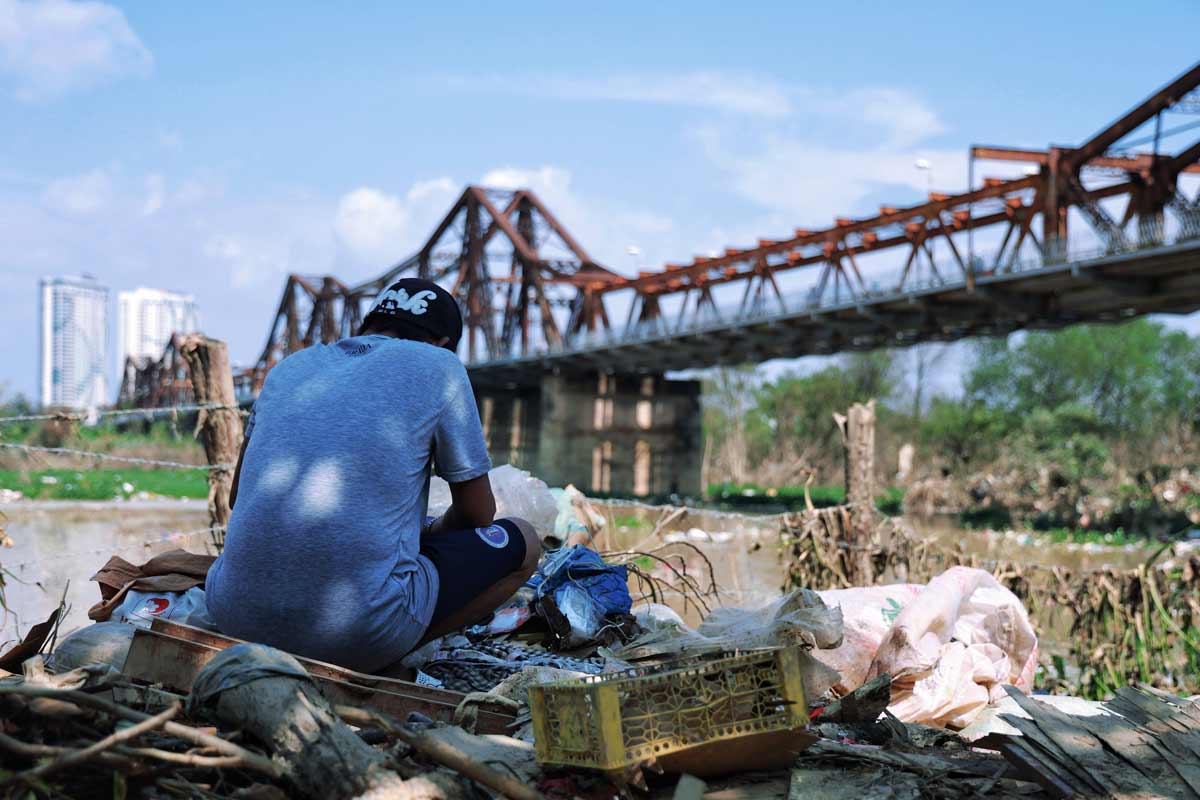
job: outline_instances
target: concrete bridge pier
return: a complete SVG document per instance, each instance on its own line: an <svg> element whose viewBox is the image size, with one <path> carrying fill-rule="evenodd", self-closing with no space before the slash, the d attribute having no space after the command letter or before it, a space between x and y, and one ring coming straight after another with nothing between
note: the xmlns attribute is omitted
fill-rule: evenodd
<svg viewBox="0 0 1200 800"><path fill-rule="evenodd" d="M674 493L697 496L701 493L702 436L699 380L667 380L662 374L589 373L545 374L539 385L513 388L475 387L489 450L495 463L510 463L530 471L553 486L572 484L586 492L603 495L659 496Z"/></svg>

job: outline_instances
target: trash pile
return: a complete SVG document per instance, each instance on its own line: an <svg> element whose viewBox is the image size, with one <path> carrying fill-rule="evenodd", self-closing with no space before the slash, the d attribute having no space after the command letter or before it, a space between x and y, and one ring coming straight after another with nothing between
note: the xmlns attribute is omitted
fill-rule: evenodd
<svg viewBox="0 0 1200 800"><path fill-rule="evenodd" d="M1037 637L1021 602L984 570L955 566L927 583L792 591L759 608L713 606L693 628L669 605L635 597L633 563L590 548L600 524L577 491L550 489L526 473L504 466L493 479L502 512L534 517L549 547L532 579L489 619L423 646L404 659L405 675L368 676L221 635L206 616L202 584L212 558L174 551L137 566L114 557L95 574L102 598L88 613L97 623L57 640L58 612L0 660L0 794L169 797L477 797L478 788L507 797L700 796L706 785L729 796L954 797L983 792L993 797L1064 796L1090 784L1052 740L1074 717L1028 698L1037 662ZM1174 731L1161 747L1195 761L1200 711L1184 703L1133 692L1117 711L1142 739ZM1095 722L1077 723L1119 753ZM696 592L705 583L690 575L679 590ZM1010 711L1047 722L1012 721Z"/></svg>

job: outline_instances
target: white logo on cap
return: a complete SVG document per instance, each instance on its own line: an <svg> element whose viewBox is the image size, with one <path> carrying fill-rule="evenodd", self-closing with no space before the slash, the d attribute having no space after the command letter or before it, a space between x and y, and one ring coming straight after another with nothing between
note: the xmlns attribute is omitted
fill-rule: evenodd
<svg viewBox="0 0 1200 800"><path fill-rule="evenodd" d="M396 310L409 312L415 315L424 315L427 310L427 301L437 297L436 292L429 290L423 290L410 297L404 288L397 290L389 289L380 295L372 311L387 307Z"/></svg>

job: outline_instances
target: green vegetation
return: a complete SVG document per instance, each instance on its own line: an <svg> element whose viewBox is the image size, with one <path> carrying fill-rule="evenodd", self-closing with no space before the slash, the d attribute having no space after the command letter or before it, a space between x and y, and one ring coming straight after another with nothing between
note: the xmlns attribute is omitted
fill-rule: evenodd
<svg viewBox="0 0 1200 800"><path fill-rule="evenodd" d="M202 471L150 470L131 469L123 470L93 470L52 469L31 471L0 470L0 489L18 490L29 499L50 500L109 500L134 496L141 492L172 498L206 498L208 493L207 475Z"/></svg>
<svg viewBox="0 0 1200 800"><path fill-rule="evenodd" d="M967 522L994 527L1032 525L1042 528L1175 531L1200 514L1200 493L1184 493L1164 509L1152 489L1175 470L1200 465L1200 339L1145 318L1118 325L1084 325L1053 332L1021 333L971 344L963 366L945 363L949 352L944 345L923 345L901 350L849 354L809 373L787 372L769 378L752 368L718 370L706 384L703 426L706 438L706 471L715 499L730 503L743 485L779 486L775 496L790 501L811 474L819 484L839 484L842 470L840 436L831 419L854 402L877 401L878 482L882 486L895 482L901 446L915 446L914 478L951 476L968 499ZM936 394L930 381L940 367L964 373L962 393ZM813 487L814 504L832 501L837 490Z"/></svg>
<svg viewBox="0 0 1200 800"><path fill-rule="evenodd" d="M723 483L708 485L706 496L723 507L734 509L758 509L766 507L782 507L789 511L805 508L805 486L787 486L775 488L764 488L754 484L745 483L741 484ZM835 506L845 503L845 489L841 486L809 486L808 494L814 506L820 508ZM876 498L876 507L883 513L896 515L901 512L904 490L898 487L889 487L884 493Z"/></svg>
<svg viewBox="0 0 1200 800"><path fill-rule="evenodd" d="M0 452L0 489L20 491L26 498L44 500L105 500L134 497L142 493L173 498L207 498L207 477L204 470L142 469L120 462L105 462L89 457L81 459L72 456L4 450ZM111 421L95 426L84 425L75 420L60 419L6 422L4 418L36 414L37 410L22 396L0 402L0 439L6 442L49 448L62 448L117 456L193 464L204 464L203 449L192 437L195 415L149 420L124 419L120 427Z"/></svg>

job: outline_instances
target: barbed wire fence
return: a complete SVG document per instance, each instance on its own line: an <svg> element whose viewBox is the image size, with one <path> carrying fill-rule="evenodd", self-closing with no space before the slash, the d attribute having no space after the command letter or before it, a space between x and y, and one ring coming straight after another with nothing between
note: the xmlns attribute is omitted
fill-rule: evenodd
<svg viewBox="0 0 1200 800"><path fill-rule="evenodd" d="M206 403L177 405L157 408L97 410L73 412L62 411L49 413L0 416L0 450L14 451L30 455L42 454L160 469L190 470L209 472L230 472L236 465L226 463L198 464L162 459L122 455L107 452L58 446L49 446L3 440L6 428L36 422L96 423L101 420L140 421L151 421L163 418L178 419L181 415L193 414L202 415L212 411L227 410L236 411L244 419L250 413L237 404Z"/></svg>
<svg viewBox="0 0 1200 800"><path fill-rule="evenodd" d="M173 417L183 414L222 410L237 410L242 417L248 417L250 412L244 409L238 404L205 403L207 404L188 404L151 408L98 410L69 412L63 411L39 414L15 415L0 415L0 427L22 423L42 421L93 422L101 419L123 417L130 421L144 420L149 421L163 417Z"/></svg>

